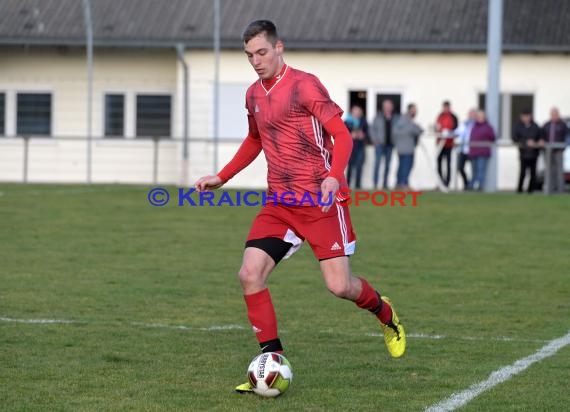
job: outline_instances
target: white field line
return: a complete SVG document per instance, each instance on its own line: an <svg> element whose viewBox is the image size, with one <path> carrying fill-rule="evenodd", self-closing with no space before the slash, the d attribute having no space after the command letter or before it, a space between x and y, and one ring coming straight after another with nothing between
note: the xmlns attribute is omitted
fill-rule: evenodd
<svg viewBox="0 0 570 412"><path fill-rule="evenodd" d="M538 343L547 342L547 340L531 339L524 339L508 337L484 337L462 336L454 336L418 333L408 333L407 338L433 340L450 339L470 341L486 341L509 342L531 342ZM199 331L215 332L231 330L244 330L248 328L238 324L218 325L213 325L206 327L196 327L184 325L175 325L159 323L129 322L130 325L135 326L149 328L160 328L174 330ZM28 324L75 324L79 323L84 324L89 323L84 321L61 319L24 319L5 317L0 317L0 322L8 322ZM345 333L329 329L320 332L336 335L341 334L354 335L354 333L345 332ZM380 333L376 332L365 333L365 336L376 337L384 336ZM282 334L287 331L281 330Z"/></svg>
<svg viewBox="0 0 570 412"><path fill-rule="evenodd" d="M485 341L508 342L528 342L539 343L548 342L548 340L540 339L528 339L507 337L501 336L492 337L488 337L458 336L440 335L436 335L421 333L410 333L406 334L407 338L423 339L434 340L449 339L471 341ZM366 336L371 336L375 337L379 336L383 336L383 334L376 332L371 333L366 333Z"/></svg>
<svg viewBox="0 0 570 412"><path fill-rule="evenodd" d="M231 330L241 330L246 329L244 326L235 324L221 325L213 325L206 327L194 327L183 325L173 325L156 323L129 322L130 325L149 328L161 328L175 330L184 330L191 331L193 330L213 332ZM0 322L5 322L29 324L71 324L76 323L87 324L87 322L63 319L25 319L5 317L0 317Z"/></svg>
<svg viewBox="0 0 570 412"><path fill-rule="evenodd" d="M235 324L223 325L214 325L207 327L193 327L182 325L174 325L151 323L131 322L131 325L144 327L151 328L159 328L179 330L190 330L211 331L209 332L217 331L234 330L239 329L237 330L245 329L243 326Z"/></svg>
<svg viewBox="0 0 570 412"><path fill-rule="evenodd" d="M552 340L533 354L527 357L518 360L512 364L499 369L491 373L487 379L474 384L462 391L454 393L449 397L425 409L426 412L437 412L452 411L465 405L482 393L506 381L525 370L533 364L553 355L561 349L570 344L570 331L567 334L559 338Z"/></svg>
<svg viewBox="0 0 570 412"><path fill-rule="evenodd" d="M4 317L0 317L0 321L7 322L21 323L30 324L62 324L83 323L71 320L59 319L21 319Z"/></svg>

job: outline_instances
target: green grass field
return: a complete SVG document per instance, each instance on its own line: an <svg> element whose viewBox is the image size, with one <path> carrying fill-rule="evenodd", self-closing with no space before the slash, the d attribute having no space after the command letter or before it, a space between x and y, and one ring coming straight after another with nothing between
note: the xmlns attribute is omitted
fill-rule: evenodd
<svg viewBox="0 0 570 412"><path fill-rule="evenodd" d="M359 241L352 263L354 273L364 275L393 300L409 336L406 356L395 361L389 358L374 318L349 302L336 299L326 289L308 244L277 268L269 281L285 346L296 377L289 392L275 400L235 394L232 388L245 380L245 367L259 349L247 321L237 276L244 240L257 207L177 207L174 201L164 207L151 207L146 199L150 187L116 186L58 186L1 184L0 193L0 410L17 411L185 410L192 411L353 411L419 411L489 376L491 372L534 353L552 339L565 335L570 329L570 196L462 195L426 194L419 197L417 207L375 207L370 204L352 208L352 217ZM471 401L463 410L568 410L569 400L570 345L553 355ZM54 324L22 323L31 319L69 320L73 323Z"/></svg>

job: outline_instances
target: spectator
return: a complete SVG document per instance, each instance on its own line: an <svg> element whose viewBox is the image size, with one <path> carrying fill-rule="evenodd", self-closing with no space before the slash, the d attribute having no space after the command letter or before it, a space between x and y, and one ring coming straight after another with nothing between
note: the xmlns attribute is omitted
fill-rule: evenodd
<svg viewBox="0 0 570 412"><path fill-rule="evenodd" d="M355 104L351 109L350 114L345 119L345 123L352 136L353 142L352 150L348 165L347 178L349 186L351 185L352 176L355 175L355 189L361 189L361 181L362 171L365 159L365 145L368 138L368 126L361 107Z"/></svg>
<svg viewBox="0 0 570 412"><path fill-rule="evenodd" d="M546 163L548 167L546 171L548 174L546 181L549 187L546 187L547 193L560 193L564 192L563 154L564 148L555 148L546 151L547 156ZM561 120L558 109L554 107L550 112L550 119L543 127L544 138L548 144L559 143L564 143L568 129L564 121Z"/></svg>
<svg viewBox="0 0 570 412"><path fill-rule="evenodd" d="M383 101L382 106L382 111L377 114L373 122L370 133L372 141L375 147L375 159L373 171L373 178L374 188L378 188L379 178L379 171L382 157L384 157L384 165L383 184L381 188L386 189L390 166L391 158L393 147L393 137L394 127L398 120L399 116L393 113L394 109L393 102L388 99Z"/></svg>
<svg viewBox="0 0 570 412"><path fill-rule="evenodd" d="M419 137L424 131L414 120L417 113L417 108L415 104L409 104L407 108L407 113L399 119L394 128L394 139L399 158L397 177L397 187L405 190L409 190L409 176L413 166L415 148L417 145Z"/></svg>
<svg viewBox="0 0 570 412"><path fill-rule="evenodd" d="M479 191L483 190L485 182L487 162L491 155L491 150L490 146L483 144L493 142L496 140L495 133L491 125L487 122L485 112L481 110L478 110L476 116L476 122L473 126L470 136L470 143L469 156L472 163L473 171L473 178L471 184L471 189L475 189Z"/></svg>
<svg viewBox="0 0 570 412"><path fill-rule="evenodd" d="M444 101L442 111L438 116L436 122L436 132L437 138L436 143L442 146L437 159L437 164L438 174L447 188L449 185L451 174L451 154L454 144L454 132L458 126L458 120L455 114L451 110L451 106L449 101ZM444 177L442 169L442 163L445 158L446 162L446 172Z"/></svg>
<svg viewBox="0 0 570 412"><path fill-rule="evenodd" d="M542 131L538 125L533 121L531 111L525 108L520 115L520 120L513 126L512 140L519 145L519 149L520 171L517 192L522 194L524 181L527 169L530 171L530 178L527 190L528 193L532 193L535 189L536 183L536 169L539 152L538 147L542 138Z"/></svg>
<svg viewBox="0 0 570 412"><path fill-rule="evenodd" d="M455 133L458 137L459 152L458 157L458 170L463 180L464 190L470 190L470 181L467 177L465 169L466 165L469 160L469 142L472 129L476 121L476 109L470 109L468 113L468 117L466 121L461 124L456 130Z"/></svg>

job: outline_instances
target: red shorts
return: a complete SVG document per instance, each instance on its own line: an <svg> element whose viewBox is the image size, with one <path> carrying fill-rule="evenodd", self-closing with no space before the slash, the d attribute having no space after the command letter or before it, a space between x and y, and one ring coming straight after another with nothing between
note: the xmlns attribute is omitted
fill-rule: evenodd
<svg viewBox="0 0 570 412"><path fill-rule="evenodd" d="M323 213L320 206L291 206L269 203L263 207L254 220L250 231L247 240L261 239L270 237L281 239L292 244L284 258L288 258L301 247L302 243L306 239L311 247L315 256L320 260L354 254L355 249L356 237L352 227L347 203L339 204L335 202L328 212Z"/></svg>

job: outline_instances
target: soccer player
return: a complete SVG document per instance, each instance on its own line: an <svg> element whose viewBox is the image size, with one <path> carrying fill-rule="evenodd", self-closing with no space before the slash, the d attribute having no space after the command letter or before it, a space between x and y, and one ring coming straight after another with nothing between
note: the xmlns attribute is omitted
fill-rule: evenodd
<svg viewBox="0 0 570 412"><path fill-rule="evenodd" d="M260 79L250 86L246 94L246 108L248 113L249 133L233 158L217 175L200 177L194 185L198 191L217 189L246 167L263 151L268 165L268 201L255 218L246 241L242 265L239 274L249 318L262 352L284 352L278 334L276 315L267 284L268 277L277 264L294 253L306 239L318 260L327 287L335 296L353 301L359 307L373 313L379 321L389 353L394 358L402 356L405 350L405 332L389 300L374 289L364 278L354 276L350 270L348 256L354 253L356 238L352 228L347 202L338 194L348 187L344 174L351 152L352 138L341 117L343 111L331 100L327 91L316 76L288 66L283 60L284 44L279 38L276 27L271 21L261 20L250 23L243 34L244 51ZM292 193L297 205L291 206L291 195L286 202L281 201L284 192ZM251 384L245 383L235 388L239 392L251 392Z"/></svg>

